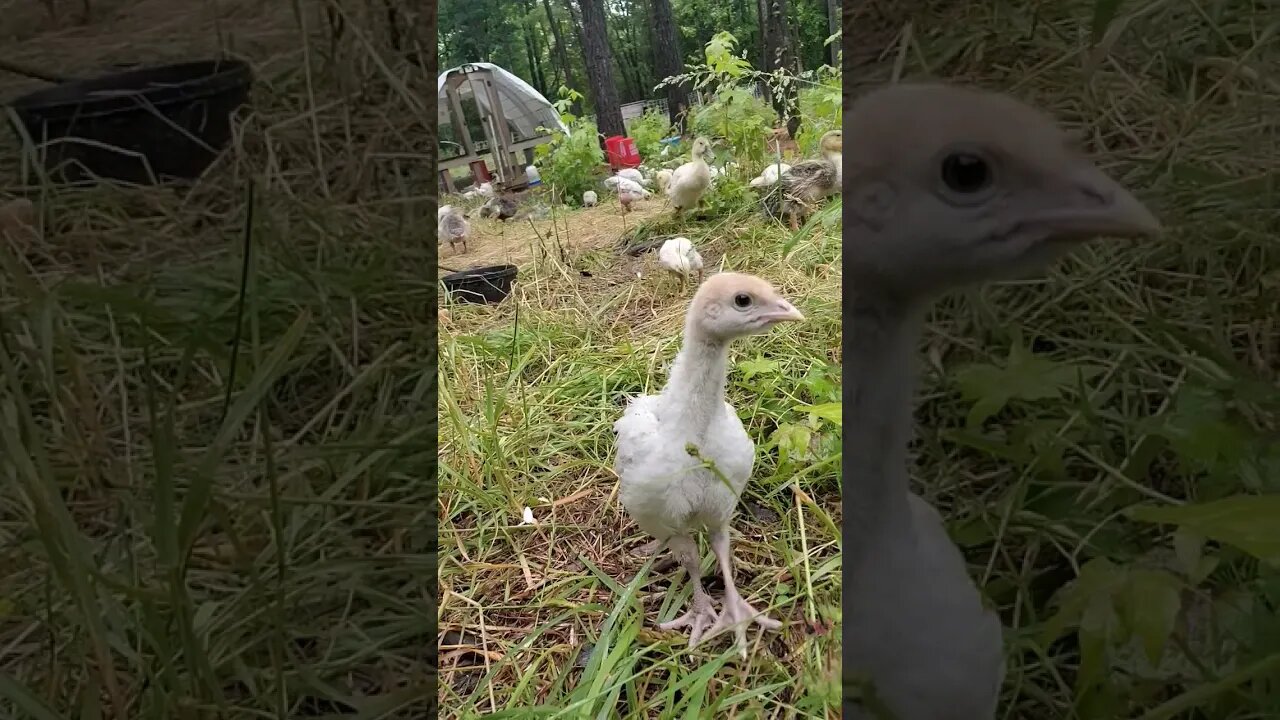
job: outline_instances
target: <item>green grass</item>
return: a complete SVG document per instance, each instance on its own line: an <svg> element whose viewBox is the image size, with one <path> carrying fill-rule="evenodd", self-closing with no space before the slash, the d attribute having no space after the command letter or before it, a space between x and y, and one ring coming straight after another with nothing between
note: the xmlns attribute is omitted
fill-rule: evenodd
<svg viewBox="0 0 1280 720"><path fill-rule="evenodd" d="M750 207L698 224L672 225L661 218L639 226L641 234L661 236L678 230L692 239L712 267L752 272L771 281L808 315L807 322L735 345L728 394L758 446L757 465L736 528L737 581L751 600L789 621L781 636L764 635L743 664L722 637L690 651L684 634L657 631L653 621L680 613L690 593L683 570L664 568L641 573L643 562L627 552L648 540L616 501L612 427L630 395L659 391L676 350L688 298L657 272L652 256L634 260L607 248L586 251L566 267L552 259L524 266L512 297L498 307L454 306L441 338L440 423L442 703L452 718L544 707L551 716L694 717L794 713L823 718L838 706L839 622L839 429L804 408L839 400L839 263L836 204L784 255L791 234ZM520 526L524 507L531 507L539 524Z"/></svg>
<svg viewBox="0 0 1280 720"><path fill-rule="evenodd" d="M328 49L328 40L299 32L297 47L263 48L244 26L259 80L230 152L191 190L29 188L42 216L40 229L0 238L0 715L7 718L176 718L425 717L436 697L432 663L435 529L434 456L435 337L430 312L436 299L429 205L409 174L416 165L432 166L432 138L398 134L432 90L421 69L386 55L381 66L349 32L340 45L344 62L330 66L313 57L310 80L303 71L302 39Z"/></svg>

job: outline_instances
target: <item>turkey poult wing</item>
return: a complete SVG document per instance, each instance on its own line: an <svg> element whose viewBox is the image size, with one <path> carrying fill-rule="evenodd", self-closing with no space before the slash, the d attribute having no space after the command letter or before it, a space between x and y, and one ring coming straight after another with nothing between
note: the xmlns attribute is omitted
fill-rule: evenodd
<svg viewBox="0 0 1280 720"><path fill-rule="evenodd" d="M665 416L674 412L659 394L632 398L623 416L613 424L617 439L615 469L620 481L619 499L641 529L661 541L693 529L721 527L732 514L750 475L756 449L732 406L724 402L720 414L711 422L699 447L700 460L686 451L687 433L671 430L680 424ZM711 460L719 474L704 466L703 460Z"/></svg>
<svg viewBox="0 0 1280 720"><path fill-rule="evenodd" d="M837 175L837 167L827 160L809 160L797 164L782 176L782 182L789 194L798 199L809 201L820 199L822 195L839 190Z"/></svg>

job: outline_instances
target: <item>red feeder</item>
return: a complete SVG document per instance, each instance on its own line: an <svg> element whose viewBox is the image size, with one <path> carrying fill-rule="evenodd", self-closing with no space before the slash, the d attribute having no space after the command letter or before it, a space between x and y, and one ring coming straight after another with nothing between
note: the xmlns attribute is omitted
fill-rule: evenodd
<svg viewBox="0 0 1280 720"><path fill-rule="evenodd" d="M623 136L613 136L606 139L605 144L609 163L612 169L616 170L622 167L637 167L642 163L633 139Z"/></svg>

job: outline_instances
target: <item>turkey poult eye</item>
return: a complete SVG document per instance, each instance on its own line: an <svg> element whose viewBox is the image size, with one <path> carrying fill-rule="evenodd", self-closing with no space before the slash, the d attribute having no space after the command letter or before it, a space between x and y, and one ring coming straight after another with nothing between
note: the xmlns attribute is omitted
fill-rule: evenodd
<svg viewBox="0 0 1280 720"><path fill-rule="evenodd" d="M735 306L741 309L744 309L750 306L752 301L750 296L744 293L739 293L734 298L734 302Z"/></svg>
<svg viewBox="0 0 1280 720"><path fill-rule="evenodd" d="M965 153L953 153L944 158L941 168L942 178L947 187L954 192L964 194L970 194L979 192L987 188L992 182L992 172L987 162L976 155Z"/></svg>

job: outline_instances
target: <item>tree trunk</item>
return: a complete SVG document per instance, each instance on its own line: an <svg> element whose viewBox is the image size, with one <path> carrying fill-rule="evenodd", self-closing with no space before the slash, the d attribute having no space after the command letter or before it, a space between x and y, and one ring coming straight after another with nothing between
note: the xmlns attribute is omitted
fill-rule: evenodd
<svg viewBox="0 0 1280 720"><path fill-rule="evenodd" d="M653 24L653 51L657 78L659 82L668 77L680 74L683 69L683 58L680 46L680 37L675 24L670 0L652 0ZM682 134L685 130L685 118L689 103L688 90L682 85L670 85L666 87L669 117L671 122Z"/></svg>
<svg viewBox="0 0 1280 720"><path fill-rule="evenodd" d="M827 0L828 28L828 35L835 35L841 32L841 17L840 4L839 0ZM839 40L831 43L828 47L830 58L830 66L836 67L839 59L838 56L841 44Z"/></svg>
<svg viewBox="0 0 1280 720"><path fill-rule="evenodd" d="M572 69L558 23L551 8L550 0L541 0L552 34L555 54L558 59L558 63L564 72L567 84L572 84Z"/></svg>
<svg viewBox="0 0 1280 720"><path fill-rule="evenodd" d="M529 70L531 84L541 93L545 96L547 91L540 83L535 65L535 52L529 25L527 23L523 28L524 41L526 53L526 59Z"/></svg>
<svg viewBox="0 0 1280 720"><path fill-rule="evenodd" d="M603 0L578 0L582 21L582 41L588 78L595 107L597 130L606 137L625 134L613 73L613 60L606 30Z"/></svg>
<svg viewBox="0 0 1280 720"><path fill-rule="evenodd" d="M761 21L765 52L764 69L768 72L781 69L789 73L794 73L794 62L787 22L787 9L786 0L760 0L762 12ZM787 85L783 93L774 93L771 88L769 93L772 104L780 119L786 118L788 133L794 138L801 122L797 114L788 112L788 105L793 104L796 96L796 88L793 83Z"/></svg>

